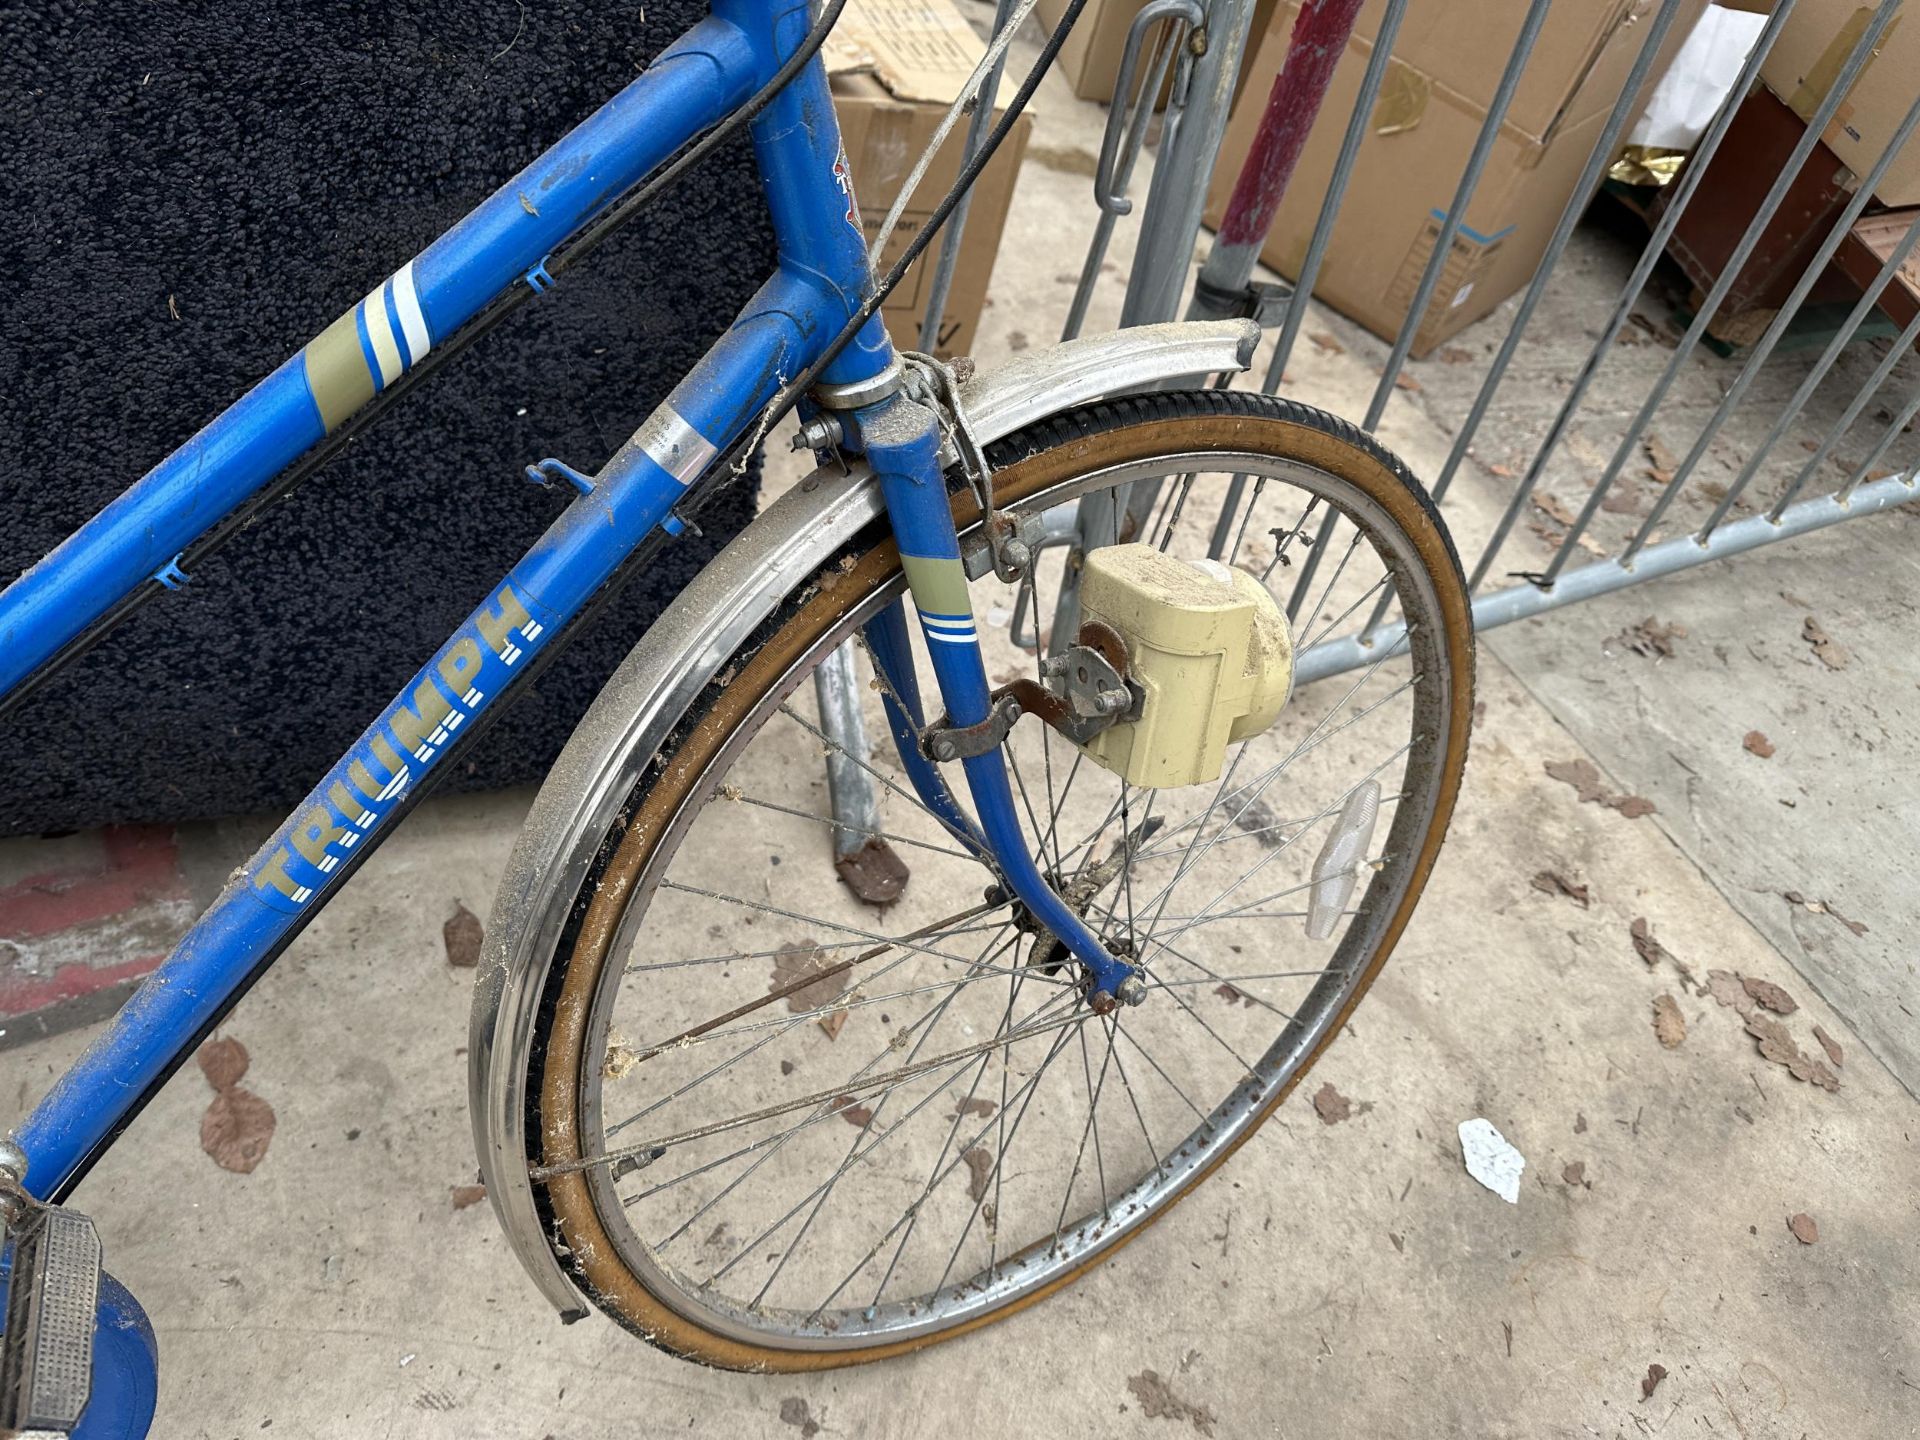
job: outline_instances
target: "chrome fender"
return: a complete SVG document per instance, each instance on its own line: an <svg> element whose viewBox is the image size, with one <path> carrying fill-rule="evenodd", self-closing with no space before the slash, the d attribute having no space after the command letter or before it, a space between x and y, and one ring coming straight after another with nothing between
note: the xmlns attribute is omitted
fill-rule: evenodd
<svg viewBox="0 0 1920 1440"><path fill-rule="evenodd" d="M558 1264L541 1227L527 1170L525 1125L528 1077L520 1059L529 1047L566 898L576 895L604 830L672 726L749 633L853 535L883 513L879 487L863 467L818 471L771 504L688 585L625 658L576 728L535 799L502 878L486 928L471 1021L469 1060L470 1108L481 1175L508 1242L540 1289L568 1321L584 1316L588 1307ZM1025 352L1003 365L978 373L961 388L961 401L978 440L987 445L1047 416L1095 400L1148 391L1185 377L1248 369L1261 332L1248 320L1144 326Z"/></svg>

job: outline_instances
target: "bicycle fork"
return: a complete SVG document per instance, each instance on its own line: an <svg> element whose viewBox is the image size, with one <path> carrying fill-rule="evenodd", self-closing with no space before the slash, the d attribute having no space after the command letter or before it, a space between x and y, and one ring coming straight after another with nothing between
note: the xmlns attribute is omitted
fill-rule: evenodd
<svg viewBox="0 0 1920 1440"><path fill-rule="evenodd" d="M913 782L931 808L963 840L996 866L1008 891L1087 969L1089 1003L1101 1013L1145 994L1134 967L1114 957L1038 870L1021 829L996 728L995 702L991 696L939 454L939 430L935 412L924 403L898 392L851 415L859 446L878 478L947 716L945 735L973 731L982 742L935 757L960 760L980 823L977 832L959 815L936 769L918 749L925 718L908 713L903 727L897 717L917 700L908 651L897 620L877 622L870 631L884 640L871 648L889 691L895 737Z"/></svg>

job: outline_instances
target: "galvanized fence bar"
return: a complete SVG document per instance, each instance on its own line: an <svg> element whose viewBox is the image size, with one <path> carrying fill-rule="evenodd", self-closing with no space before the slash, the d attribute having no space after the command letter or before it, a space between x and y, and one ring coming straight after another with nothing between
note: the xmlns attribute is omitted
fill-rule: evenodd
<svg viewBox="0 0 1920 1440"><path fill-rule="evenodd" d="M1443 503L1453 478L1468 453L1494 397L1502 383L1536 310L1552 281L1553 271L1615 156L1620 136L1632 115L1639 94L1683 0L1667 0L1655 16L1628 75L1544 251L1542 258L1430 491L1436 504ZM1588 357L1588 374L1596 367L1631 307L1631 297ZM1701 158L1710 157L1733 113L1725 108L1702 141ZM1360 633L1370 638L1393 605L1392 596L1381 597ZM1757 48L1746 62L1745 80L1757 73L1762 51Z"/></svg>
<svg viewBox="0 0 1920 1440"><path fill-rule="evenodd" d="M1575 567L1568 562L1577 547L1605 554L1588 536L1591 525L1709 330L1771 219L1896 16L1900 0L1880 0L1831 78L1789 157L1662 366L1564 536L1556 536L1549 570L1505 588L1488 588L1487 579L1548 471L1686 216L1763 65L1793 14L1794 0L1781 0L1761 24L1737 77L1664 198L1625 285L1502 509L1472 573L1476 624L1500 624L1913 499L1913 485L1875 469L1920 414L1920 384L1902 397L1899 413L1843 485L1817 501L1798 499L1920 339L1920 316L1907 325L1814 452L1766 514L1733 519L1735 507L1920 246L1920 220L1910 227L1808 369L1756 448L1734 460L1739 476L1694 533L1661 540L1657 530L1767 366L1909 133L1920 126L1920 100L1827 232L1758 342L1754 343L1652 509L1615 554ZM1656 14L1522 298L1460 425L1433 489L1444 500L1482 431L1576 229L1638 108L1635 103L1682 8L1679 0L1665 0ZM1388 0L1331 177L1286 307L1263 389L1278 391L1307 313L1408 2ZM1548 6L1531 5L1407 311L1393 337L1363 424L1378 426L1436 292L1449 243L1466 212L1510 96ZM1258 236L1220 236L1200 275L1190 313L1209 314L1246 302ZM1358 633L1312 648L1300 661L1302 679L1378 659L1401 635L1383 599ZM1233 549L1247 481L1235 476L1214 527L1210 550L1217 558ZM1191 262L1167 250L1133 275L1162 296L1171 276L1185 277ZM1296 573L1295 602L1310 593L1326 544L1313 545ZM1275 176L1243 177L1235 192L1264 180L1271 200L1291 166L1283 162Z"/></svg>
<svg viewBox="0 0 1920 1440"><path fill-rule="evenodd" d="M1409 0L1388 0L1342 141L1329 186L1287 304L1278 341L1262 384L1265 393L1277 393L1306 314L1357 157L1367 131Z"/></svg>
<svg viewBox="0 0 1920 1440"><path fill-rule="evenodd" d="M1723 526L1705 543L1690 533L1649 545L1629 567L1617 559L1597 560L1569 572L1552 591L1524 584L1474 597L1475 629L1484 629L1513 622L1809 532L1920 499L1913 475L1890 477L1864 485L1844 502L1837 494L1799 503L1778 518L1755 514ZM1370 643L1357 635L1320 643L1300 656L1296 665L1296 683L1303 684L1366 665L1401 651L1405 637L1402 622L1385 624ZM1920 411L1920 394L1916 395L1915 411Z"/></svg>
<svg viewBox="0 0 1920 1440"><path fill-rule="evenodd" d="M1623 558L1628 561L1645 545L1647 538L1673 502L1732 411L1740 404L1755 378L1827 266L1853 228L1897 154L1920 121L1920 95L1916 97L1903 122L1846 205L1758 342L1754 344L1741 370L1663 492L1628 545Z"/></svg>
<svg viewBox="0 0 1920 1440"><path fill-rule="evenodd" d="M1551 0L1532 0L1461 176L1372 397L1361 427L1370 432L1377 428L1435 292L1457 236L1551 4ZM1298 571L1286 609L1290 620L1297 614L1312 585L1338 523L1338 513L1329 509Z"/></svg>
<svg viewBox="0 0 1920 1440"><path fill-rule="evenodd" d="M1280 333L1262 386L1267 394L1276 393L1303 321L1360 148L1366 135L1408 1L1388 0L1320 211L1283 314ZM1225 539L1244 494L1247 476L1235 474L1230 481L1210 549L1211 558L1219 559L1225 550ZM1269 227L1283 195L1266 211ZM1202 291L1196 285L1195 307L1203 303Z"/></svg>
<svg viewBox="0 0 1920 1440"><path fill-rule="evenodd" d="M1920 240L1920 211L1916 211L1915 219L1779 415L1699 532L1701 540L1708 538L1740 498L1763 461L1786 432L1861 328ZM1867 383L1858 392L1831 435L1815 453L1803 473L1812 474L1874 393L1920 334L1920 308Z"/></svg>
<svg viewBox="0 0 1920 1440"><path fill-rule="evenodd" d="M1835 113L1899 9L1903 0L1882 0L1873 17L1853 47L1824 98L1809 118L1799 139L1701 304L1660 376L1620 440L1613 455L1538 583L1552 586L1625 464L1637 448L1654 414L1717 312ZM1484 574L1490 555L1482 561L1474 583Z"/></svg>
<svg viewBox="0 0 1920 1440"><path fill-rule="evenodd" d="M1762 64L1791 15L1795 0L1781 0L1752 48L1726 104L1722 106L1678 180L1600 336L1587 357L1509 501L1468 581L1471 589L1478 590L1495 556L1502 550L1520 514L1532 496L1579 409L1596 374L1613 347L1689 205L1736 112L1739 101L1758 78ZM1457 462L1452 455L1442 479L1449 479ZM1585 200L1577 195L1574 203L1584 206ZM1455 450L1464 456L1464 448L1456 442Z"/></svg>
<svg viewBox="0 0 1920 1440"><path fill-rule="evenodd" d="M930 277L928 297L919 334L919 348L928 355L936 351L940 327L950 293L972 200L971 189L960 197L946 223L935 267ZM969 122L959 163L962 169L979 151L990 128L1005 61L1003 50L983 78ZM996 39L1011 21L1019 0L998 0L992 34Z"/></svg>
<svg viewBox="0 0 1920 1440"><path fill-rule="evenodd" d="M1135 47L1154 22L1159 22L1152 62L1128 109L1130 73L1138 66L1123 59L1095 176L1094 191L1099 214L1061 336L1068 341L1080 334L1118 219L1132 212L1133 206L1126 193L1160 94L1166 89L1169 71L1193 22L1190 14L1199 8L1185 0L1150 0L1135 19L1128 40L1128 55L1138 54Z"/></svg>
<svg viewBox="0 0 1920 1440"><path fill-rule="evenodd" d="M1210 0L1207 6L1204 49L1193 60L1166 111L1156 163L1120 320L1120 329L1172 320L1179 314L1213 168L1224 133L1254 11L1254 0Z"/></svg>

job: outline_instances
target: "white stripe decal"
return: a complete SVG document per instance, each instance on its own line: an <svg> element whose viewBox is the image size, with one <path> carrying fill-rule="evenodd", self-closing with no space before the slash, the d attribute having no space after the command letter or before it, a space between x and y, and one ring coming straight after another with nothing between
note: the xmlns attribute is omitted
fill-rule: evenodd
<svg viewBox="0 0 1920 1440"><path fill-rule="evenodd" d="M946 629L971 629L973 625L972 619L947 619L928 615L923 613L920 617L924 625Z"/></svg>
<svg viewBox="0 0 1920 1440"><path fill-rule="evenodd" d="M391 279L392 292L412 364L417 365L431 347L431 337L415 288L411 260Z"/></svg>
<svg viewBox="0 0 1920 1440"><path fill-rule="evenodd" d="M929 630L925 633L931 639L953 644L968 645L976 643L976 636L970 631L964 634L957 634L933 630Z"/></svg>
<svg viewBox="0 0 1920 1440"><path fill-rule="evenodd" d="M392 383L399 375L403 367L396 339L386 312L383 285L362 301L362 312L377 362L380 368L382 386Z"/></svg>

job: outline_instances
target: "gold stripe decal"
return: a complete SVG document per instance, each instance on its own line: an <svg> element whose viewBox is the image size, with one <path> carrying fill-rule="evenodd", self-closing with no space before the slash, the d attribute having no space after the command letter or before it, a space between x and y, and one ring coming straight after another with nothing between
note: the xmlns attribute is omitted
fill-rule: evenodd
<svg viewBox="0 0 1920 1440"><path fill-rule="evenodd" d="M972 616L965 572L960 559L921 557L902 553L901 559L917 609L922 613L953 618Z"/></svg>
<svg viewBox="0 0 1920 1440"><path fill-rule="evenodd" d="M307 381L326 431L330 433L373 397L375 386L361 347L354 310L349 311L330 325L303 349L303 362Z"/></svg>

